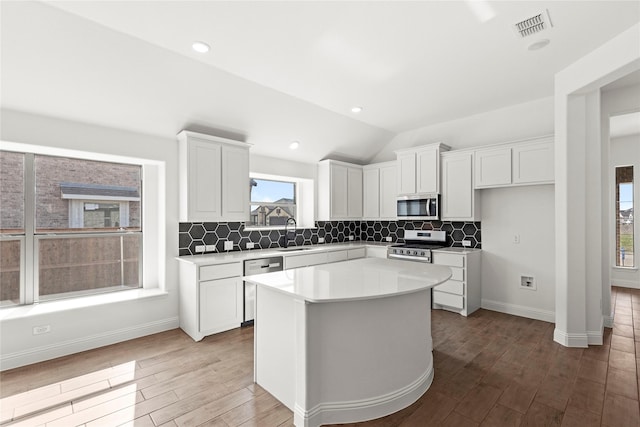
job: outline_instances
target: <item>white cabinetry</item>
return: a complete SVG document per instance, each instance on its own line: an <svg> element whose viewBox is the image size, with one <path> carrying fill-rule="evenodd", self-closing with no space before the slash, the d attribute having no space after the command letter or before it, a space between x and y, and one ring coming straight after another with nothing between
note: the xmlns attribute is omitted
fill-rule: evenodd
<svg viewBox="0 0 640 427"><path fill-rule="evenodd" d="M183 131L178 134L179 150L180 221L185 222L220 221L249 221L249 190L249 144L187 131Z"/></svg>
<svg viewBox="0 0 640 427"><path fill-rule="evenodd" d="M486 188L510 186L544 184L552 184L554 180L554 149L552 137L545 137L520 142L510 143L478 149L475 152L475 188Z"/></svg>
<svg viewBox="0 0 640 427"><path fill-rule="evenodd" d="M363 178L361 166L332 160L319 161L318 174L318 219L322 221L349 219L362 219L362 213L363 189L362 191Z"/></svg>
<svg viewBox="0 0 640 427"><path fill-rule="evenodd" d="M323 264L336 262L360 258L364 258L366 254L366 249L362 247L360 248L356 248L318 252L309 254L289 254L285 255L284 266L286 270L296 268Z"/></svg>
<svg viewBox="0 0 640 427"><path fill-rule="evenodd" d="M441 219L449 221L480 221L480 216L479 202L477 199L478 191L474 189L473 180L473 151L451 151L441 154L442 180L441 213Z"/></svg>
<svg viewBox="0 0 640 427"><path fill-rule="evenodd" d="M206 265L199 265L185 262L181 262L179 266L180 274L180 327L191 337L197 341L208 335L239 327L242 321L243 299L242 272L242 262L224 264Z"/></svg>
<svg viewBox="0 0 640 427"><path fill-rule="evenodd" d="M446 282L433 288L433 308L451 311L467 316L480 308L481 300L481 250L462 250L458 251L449 249L443 250L433 250L433 264L449 266L452 272L452 277Z"/></svg>
<svg viewBox="0 0 640 427"><path fill-rule="evenodd" d="M441 143L433 144L396 151L397 159L398 195L406 195L426 193L440 193L440 170L439 166L440 162L440 153L449 150L449 147Z"/></svg>
<svg viewBox="0 0 640 427"><path fill-rule="evenodd" d="M363 167L363 218L371 220L386 219L396 219L397 181L397 173L396 162L385 162L387 163L372 164Z"/></svg>

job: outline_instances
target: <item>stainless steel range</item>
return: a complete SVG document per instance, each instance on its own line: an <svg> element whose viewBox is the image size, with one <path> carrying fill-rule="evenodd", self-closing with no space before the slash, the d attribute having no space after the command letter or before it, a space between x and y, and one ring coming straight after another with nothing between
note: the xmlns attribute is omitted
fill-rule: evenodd
<svg viewBox="0 0 640 427"><path fill-rule="evenodd" d="M431 250L441 248L446 246L446 231L422 230L405 230L404 235L405 244L396 245L390 246L387 251L387 257L392 258L403 259L412 261L431 262Z"/></svg>

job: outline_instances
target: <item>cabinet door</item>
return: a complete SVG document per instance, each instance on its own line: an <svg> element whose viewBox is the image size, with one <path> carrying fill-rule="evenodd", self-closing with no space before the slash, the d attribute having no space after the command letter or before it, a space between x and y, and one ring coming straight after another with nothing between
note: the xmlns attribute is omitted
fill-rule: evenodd
<svg viewBox="0 0 640 427"><path fill-rule="evenodd" d="M187 151L188 155L187 168L188 179L187 180L188 203L187 221L195 222L202 221L214 221L219 220L221 215L220 194L221 172L220 168L221 154L221 145L207 141L194 140L188 142Z"/></svg>
<svg viewBox="0 0 640 427"><path fill-rule="evenodd" d="M416 153L416 193L439 193L439 151L436 149L424 149L426 150L421 150Z"/></svg>
<svg viewBox="0 0 640 427"><path fill-rule="evenodd" d="M542 143L526 144L518 145L513 147L513 184L554 183L554 147L552 142L544 142Z"/></svg>
<svg viewBox="0 0 640 427"><path fill-rule="evenodd" d="M348 169L346 166L338 165L331 165L330 174L330 213L331 219L338 218L346 218L348 215Z"/></svg>
<svg viewBox="0 0 640 427"><path fill-rule="evenodd" d="M442 197L442 220L474 220L474 193L472 175L472 153L466 153L462 154L443 156L442 161L443 186Z"/></svg>
<svg viewBox="0 0 640 427"><path fill-rule="evenodd" d="M385 166L380 168L379 176L380 176L379 185L380 189L379 204L379 217L382 219L395 219L397 215L397 197L398 193L397 186L397 175L396 166Z"/></svg>
<svg viewBox="0 0 640 427"><path fill-rule="evenodd" d="M348 177L347 181L348 185L347 198L347 217L352 218L361 219L363 215L363 172L361 168L348 168Z"/></svg>
<svg viewBox="0 0 640 427"><path fill-rule="evenodd" d="M380 184L380 169L376 168L363 169L363 217L366 219L378 219L380 216L380 195L381 191Z"/></svg>
<svg viewBox="0 0 640 427"><path fill-rule="evenodd" d="M398 195L416 194L416 157L415 153L403 153L397 155L397 165L398 169L397 173L398 185Z"/></svg>
<svg viewBox="0 0 640 427"><path fill-rule="evenodd" d="M227 146L222 146L222 219L225 221L248 221L250 214L250 205L249 194L250 189L249 168L249 150L243 147Z"/></svg>
<svg viewBox="0 0 640 427"><path fill-rule="evenodd" d="M199 319L200 323L199 328L201 333L214 333L238 327L242 321L243 296L242 292L242 282L240 277L234 277L222 279L200 282L199 287Z"/></svg>
<svg viewBox="0 0 640 427"><path fill-rule="evenodd" d="M479 150L475 152L475 187L478 188L507 185L511 184L511 148L501 148L495 149Z"/></svg>

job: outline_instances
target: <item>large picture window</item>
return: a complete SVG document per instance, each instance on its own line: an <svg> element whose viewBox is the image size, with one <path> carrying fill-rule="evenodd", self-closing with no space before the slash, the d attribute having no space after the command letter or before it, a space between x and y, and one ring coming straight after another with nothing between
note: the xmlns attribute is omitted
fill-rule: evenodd
<svg viewBox="0 0 640 427"><path fill-rule="evenodd" d="M0 151L2 198L1 231L0 295L4 305L19 303L25 304L54 299L142 287L142 229L141 216L142 166L35 154ZM19 175L22 169L22 181L11 177Z"/></svg>
<svg viewBox="0 0 640 427"><path fill-rule="evenodd" d="M252 178L250 180L251 196L251 206L250 221L246 226L261 227L283 227L289 218L296 219L297 212L296 197L296 182L281 181Z"/></svg>
<svg viewBox="0 0 640 427"><path fill-rule="evenodd" d="M616 201L615 205L616 231L616 266L623 267L635 267L634 250L634 204L633 195L634 191L633 172L633 166L623 166L621 167L616 167L615 177L616 181Z"/></svg>

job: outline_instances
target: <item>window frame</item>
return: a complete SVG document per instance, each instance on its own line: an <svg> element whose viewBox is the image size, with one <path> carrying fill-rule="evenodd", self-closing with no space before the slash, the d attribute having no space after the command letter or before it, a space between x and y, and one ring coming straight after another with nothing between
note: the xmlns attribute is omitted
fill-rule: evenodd
<svg viewBox="0 0 640 427"><path fill-rule="evenodd" d="M300 221L301 211L301 206L299 202L300 198L301 184L300 179L292 177L269 175L254 173L250 173L249 180L255 179L265 181L269 181L280 182L294 185L294 195L293 203L278 203L255 201L250 198L249 202L250 210L250 217L249 221L244 222L244 229L249 231L256 230L285 230L285 224L281 225L267 225L263 226L259 225L253 225L251 222L251 206L256 205L260 206L273 207L290 206L294 208L294 213L293 217L296 221L297 225Z"/></svg>
<svg viewBox="0 0 640 427"><path fill-rule="evenodd" d="M636 220L634 215L631 224L626 224L631 226L632 234L633 256L633 265L621 265L621 256L620 252L621 244L619 243L621 238L620 228L621 224L620 209L620 205L623 201L620 200L619 188L621 184L631 184L631 198L632 209L635 214L635 205L637 204L635 196L636 190L636 168L632 164L626 165L615 165L613 168L613 181L614 185L613 194L613 216L614 220L613 231L613 249L612 254L614 259L612 266L617 269L634 270L638 269L638 263L636 255L636 249L637 245L636 238ZM631 181L619 182L617 177L618 169L622 168L631 168Z"/></svg>
<svg viewBox="0 0 640 427"><path fill-rule="evenodd" d="M51 149L47 147L29 146L19 143L5 143L4 141L2 151L20 153L24 154L24 226L23 233L0 233L0 240L5 241L21 240L20 265L20 295L18 304L8 301L0 301L0 308L32 305L36 303L73 299L110 293L132 291L136 292L144 289L161 288L163 283L159 282L153 286L144 285L146 273L151 271L151 266L144 261L154 257L145 257L146 240L157 240L145 234L145 205L158 201L161 194L147 195L145 187L145 177L148 175L161 180L153 189L158 190L164 185L164 168L159 161L146 161L142 159L132 159L97 153L79 152L62 149ZM37 232L35 224L36 218L36 182L35 159L39 155L109 163L126 164L140 167L140 185L143 196L139 198L140 204L140 230L112 230L103 232L89 231L65 231ZM126 236L139 234L138 273L139 286L135 287L115 286L83 291L75 291L58 294L52 297L39 298L39 242L44 239L57 238L82 238L89 237ZM163 275L158 272L154 272L148 275L158 279ZM164 263L160 262L160 267L164 267ZM128 201L125 203L129 209ZM68 209L71 210L71 202Z"/></svg>

